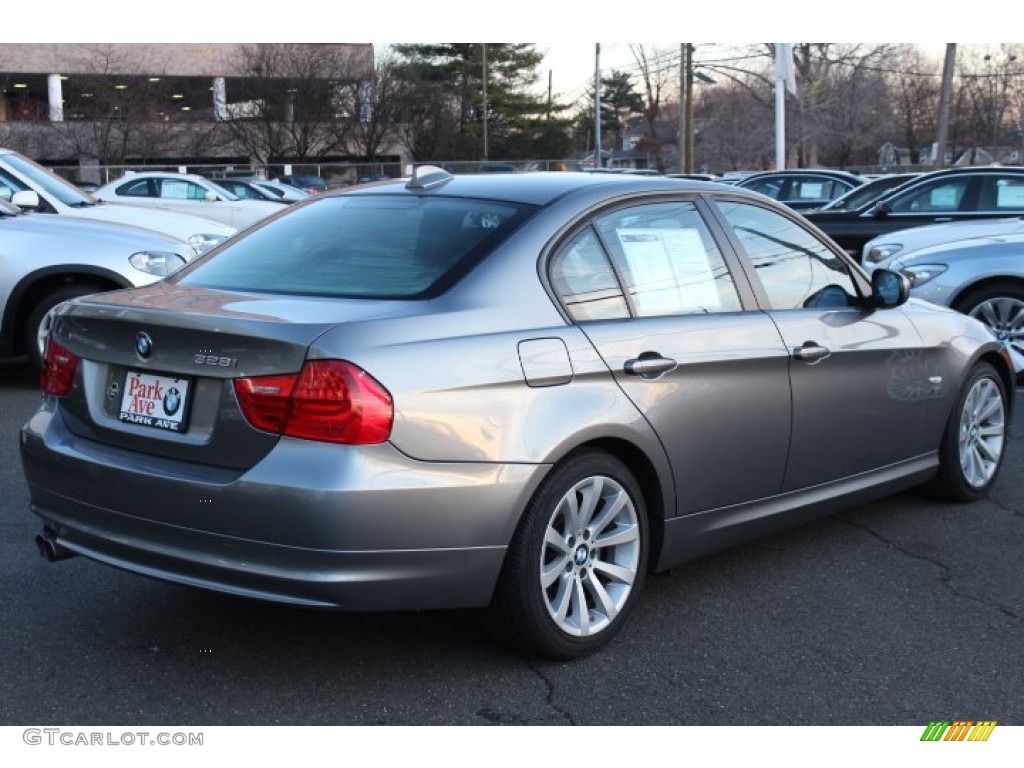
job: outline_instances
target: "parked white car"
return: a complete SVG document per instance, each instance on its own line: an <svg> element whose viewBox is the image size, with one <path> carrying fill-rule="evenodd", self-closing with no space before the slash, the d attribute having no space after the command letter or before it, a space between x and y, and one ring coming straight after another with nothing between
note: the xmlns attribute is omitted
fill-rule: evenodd
<svg viewBox="0 0 1024 768"><path fill-rule="evenodd" d="M135 206L150 207L201 216L225 223L240 230L282 210L282 206L276 202L257 200L244 200L210 180L198 175L166 172L139 172L127 174L122 178L102 186L94 193L97 198L110 202L129 204Z"/></svg>
<svg viewBox="0 0 1024 768"><path fill-rule="evenodd" d="M26 354L39 365L43 342L48 331L50 309L66 300L103 291L148 285L172 273L194 257L194 250L182 240L147 229L68 216L49 216L26 214L15 206L0 201L0 357L14 357Z"/></svg>
<svg viewBox="0 0 1024 768"><path fill-rule="evenodd" d="M41 213L61 215L147 228L186 242L200 254L219 244L235 233L238 228L212 219L167 211L147 210L132 206L104 203L42 166L13 150L0 148L0 199L17 204L21 208Z"/></svg>

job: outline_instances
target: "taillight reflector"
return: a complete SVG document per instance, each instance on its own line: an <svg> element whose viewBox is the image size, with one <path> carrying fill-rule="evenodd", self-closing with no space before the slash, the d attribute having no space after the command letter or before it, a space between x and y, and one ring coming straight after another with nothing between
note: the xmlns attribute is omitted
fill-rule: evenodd
<svg viewBox="0 0 1024 768"><path fill-rule="evenodd" d="M306 361L300 373L238 379L234 381L235 392L244 415L253 426L264 431L311 440L349 444L372 444L385 442L389 438L393 422L393 405L390 393L368 373L348 362L333 360Z"/></svg>
<svg viewBox="0 0 1024 768"><path fill-rule="evenodd" d="M47 340L44 351L40 384L43 393L62 397L67 395L71 390L79 360L78 356L55 341L50 336Z"/></svg>

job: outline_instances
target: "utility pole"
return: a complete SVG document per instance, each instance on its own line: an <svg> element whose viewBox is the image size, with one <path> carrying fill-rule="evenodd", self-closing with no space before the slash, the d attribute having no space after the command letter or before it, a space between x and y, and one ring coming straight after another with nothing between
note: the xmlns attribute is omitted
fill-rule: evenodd
<svg viewBox="0 0 1024 768"><path fill-rule="evenodd" d="M681 173L686 173L686 164L687 146L685 113L686 105L686 78L685 74L686 44L680 43L679 86L677 124L679 167Z"/></svg>
<svg viewBox="0 0 1024 768"><path fill-rule="evenodd" d="M488 140L488 115L487 82L488 77L487 68L487 44L482 42L482 56L483 78L482 82L483 108L483 160L489 159Z"/></svg>
<svg viewBox="0 0 1024 768"><path fill-rule="evenodd" d="M693 101L693 84L694 79L693 58L694 45L689 43L684 44L685 52L685 69L684 76L686 93L685 98L685 108L684 131L686 146L685 156L686 160L686 167L684 172L693 174L695 165L694 150L694 129L693 120L694 116Z"/></svg>
<svg viewBox="0 0 1024 768"><path fill-rule="evenodd" d="M946 48L940 96L936 150L936 169L944 168L948 130L948 122L951 93L956 54L956 43L947 43Z"/></svg>
<svg viewBox="0 0 1024 768"><path fill-rule="evenodd" d="M595 70L594 91L595 109L594 107L595 123L595 143L594 168L603 167L603 163L601 157L601 126L600 103L601 84L600 69L600 44L597 42L595 50Z"/></svg>

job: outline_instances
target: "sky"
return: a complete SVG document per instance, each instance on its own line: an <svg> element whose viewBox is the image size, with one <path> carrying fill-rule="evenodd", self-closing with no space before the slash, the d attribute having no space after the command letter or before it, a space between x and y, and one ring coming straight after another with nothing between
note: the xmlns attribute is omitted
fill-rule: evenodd
<svg viewBox="0 0 1024 768"><path fill-rule="evenodd" d="M729 5L662 0L587 6L547 0L514 0L502 3L484 3L479 0L432 0L428 3L303 3L295 16L240 12L248 6L205 0L175 0L173 13L161 13L156 24L138 11L138 0L104 0L99 4L58 2L57 11L41 26L37 8L21 3L6 9L0 42L22 42L34 38L44 42L369 42L380 39L398 42L493 40L533 42L545 55L537 91L546 92L549 71L554 94L563 102L573 102L593 86L596 43L600 42L602 74L615 69L637 71L629 43L601 42L616 36L643 40L651 35L717 42L697 42L696 59L733 45L762 40L827 40L833 42L918 42L941 49L942 42L963 32L960 14L924 14L919 5L888 0L859 0L838 19L824 15L821 3L804 0L730 0ZM971 4L973 16L1006 7L1005 1L977 0ZM679 53L677 43L644 43L648 48Z"/></svg>

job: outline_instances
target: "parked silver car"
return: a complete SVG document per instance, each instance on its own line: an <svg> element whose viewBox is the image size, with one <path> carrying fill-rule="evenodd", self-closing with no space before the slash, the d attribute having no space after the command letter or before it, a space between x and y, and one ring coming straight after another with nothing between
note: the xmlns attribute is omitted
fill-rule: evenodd
<svg viewBox="0 0 1024 768"><path fill-rule="evenodd" d="M130 571L225 593L302 605L359 610L483 607L499 637L533 653L565 659L596 651L622 629L647 573L891 492L927 483L949 500L973 500L989 491L1003 463L1013 390L1005 351L981 323L957 313L907 298L908 280L888 270L867 275L797 214L763 196L722 185L641 176L556 173L453 175L422 167L410 179L317 196L246 232L157 285L76 300L57 311L47 350L43 400L21 431L21 454L34 512L44 523L36 544L51 561L77 553Z"/></svg>
<svg viewBox="0 0 1024 768"><path fill-rule="evenodd" d="M146 285L169 274L195 256L194 250L182 241L147 229L70 217L55 217L26 214L16 207L0 201L0 346L0 356L11 357L28 354L37 364L41 364L42 346L49 328L48 312L55 306L68 299L101 291Z"/></svg>
<svg viewBox="0 0 1024 768"><path fill-rule="evenodd" d="M955 309L979 320L988 326L1009 352L1018 378L1024 378L1024 225L1019 218L936 226L955 228L955 239L909 250L901 246L893 256L877 258L866 263L868 270L883 268L900 271L910 278L912 296ZM890 236L892 244L902 240L913 243L913 237L902 238L896 234ZM874 247L875 254L883 253L886 245L885 240ZM941 233L935 233L934 237L923 236L920 242L930 242ZM912 230L908 235L932 228L922 227ZM978 231L976 236L966 237L972 229ZM947 231L945 236L954 237L954 231Z"/></svg>

